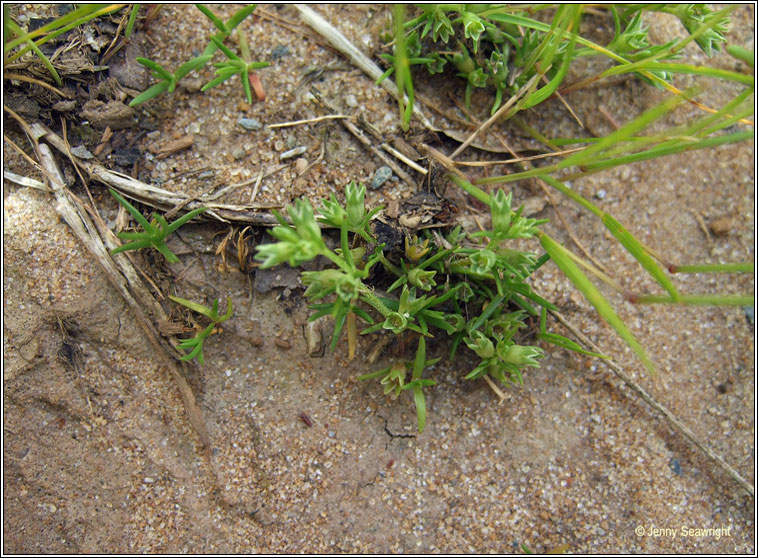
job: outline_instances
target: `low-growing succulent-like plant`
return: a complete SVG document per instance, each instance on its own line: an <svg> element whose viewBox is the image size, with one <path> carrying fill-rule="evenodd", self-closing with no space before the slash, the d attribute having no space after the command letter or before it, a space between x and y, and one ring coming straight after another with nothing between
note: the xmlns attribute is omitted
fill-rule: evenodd
<svg viewBox="0 0 758 558"><path fill-rule="evenodd" d="M562 82L570 63L578 57L603 55L620 64L646 63L638 74L645 80L659 87L671 80L674 71L661 66L661 61L675 59L686 41L673 40L661 45L652 45L642 21L642 12L661 12L675 15L705 53L710 56L724 45L730 9L714 11L704 4L654 4L608 5L616 27L613 39L605 46L596 44L577 34L578 25L582 12L582 5L554 5L526 6L498 4L424 4L418 6L417 15L406 20L404 9L394 11L393 51L380 56L391 65L379 81L396 72L400 93L407 92L408 102L401 101L401 119L406 129L413 103L413 86L409 67L424 66L430 74L442 73L449 62L466 84L464 96L465 104L469 106L472 91L476 88L494 87L495 93L492 114L498 109L504 97L515 94L535 76L544 75L550 82L526 95L530 98L522 108L528 108L548 98ZM536 11L555 10L552 24L533 18Z"/></svg>
<svg viewBox="0 0 758 558"><path fill-rule="evenodd" d="M210 319L211 323L192 338L181 340L178 346L179 350L189 350L190 352L181 358L184 360L190 360L195 357L201 365L205 363L202 349L204 340L213 333L217 328L219 324L231 318L233 313L231 297L227 297L227 312L223 315L219 315L218 310L219 303L218 299L214 300L212 308L181 298L173 296L168 296L171 300L180 304Z"/></svg>
<svg viewBox="0 0 758 558"><path fill-rule="evenodd" d="M198 208L193 210L169 224L164 217L155 212L152 213L153 221L149 223L139 211L116 191L110 187L110 192L122 206L126 208L133 217L143 228L145 232L121 232L116 235L121 239L131 241L112 250L112 254L130 250L136 250L149 247L155 248L171 263L179 262L178 257L170 251L164 240L172 233L198 215L206 210L206 208Z"/></svg>
<svg viewBox="0 0 758 558"><path fill-rule="evenodd" d="M280 225L270 231L276 242L258 245L256 257L265 269L282 264L296 266L323 255L335 267L302 273L302 281L307 287L305 294L313 303L311 320L330 315L335 323L331 346L332 350L347 324L349 356L355 353L358 318L368 324L361 334L387 331L399 336L410 332L417 341L416 358L412 361L400 360L379 371L363 375L360 379L380 378L386 393L397 395L406 390L413 391L420 433L427 422L424 389L435 384L434 379L421 377L424 371L439 359L426 360L426 341L442 332L451 338L451 359L463 342L479 359L479 364L464 377L471 379L487 376L505 385L522 382L522 368L536 366L543 353L541 348L526 344L518 335L529 315L540 316L539 308L556 309L553 305L533 292L526 279L547 259L507 247L508 240L534 236L543 221L530 219L511 209L511 196L499 191L490 203L493 229L468 235L457 226L443 237L424 232L423 237L406 238L405 251L399 255L386 252L384 245L377 245L369 223L378 210L365 211L365 187L352 182L345 189L346 207L341 206L334 196L324 202L317 216L308 201L300 200L286 209L291 223L276 213ZM331 250L323 238L318 222L340 229L340 249ZM561 336L544 332L543 340L569 348L577 346ZM380 289L376 278L387 274L396 277L385 293ZM376 273L375 266L383 268L383 274ZM400 288L399 295L390 294Z"/></svg>

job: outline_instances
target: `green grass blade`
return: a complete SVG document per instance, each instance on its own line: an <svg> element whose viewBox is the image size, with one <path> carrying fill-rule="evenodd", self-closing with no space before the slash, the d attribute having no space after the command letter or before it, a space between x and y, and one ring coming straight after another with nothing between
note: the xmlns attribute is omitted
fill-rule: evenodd
<svg viewBox="0 0 758 558"><path fill-rule="evenodd" d="M152 246L152 244L148 239L143 241L137 241L128 243L117 247L110 252L112 255L126 251L134 250L138 250L144 248Z"/></svg>
<svg viewBox="0 0 758 558"><path fill-rule="evenodd" d="M676 300L671 297L664 295L635 295L631 301L636 304L669 304L692 305L731 306L752 306L755 300L753 295L682 295Z"/></svg>
<svg viewBox="0 0 758 558"><path fill-rule="evenodd" d="M746 131L706 138L697 142L690 142L680 141L674 144L668 144L655 147L647 151L589 163L583 166L587 171L574 174L564 178L573 180L577 178L590 175L602 170L623 165L639 162L656 158L700 149L705 149L752 139L754 135L754 131Z"/></svg>
<svg viewBox="0 0 758 558"><path fill-rule="evenodd" d="M136 20L141 4L136 3L132 5L129 19L125 31L125 37L128 41L131 36Z"/></svg>
<svg viewBox="0 0 758 558"><path fill-rule="evenodd" d="M520 110L531 108L542 102L552 95L563 81L571 64L577 37L577 33L568 31L569 26L574 30L578 28L580 18L582 9L581 5L572 5L561 20L559 29L570 36L569 44L562 63L555 76L542 88L524 98L519 104ZM543 64L549 64L552 60L555 50L558 46L558 41L555 41L553 48L546 53L546 58Z"/></svg>
<svg viewBox="0 0 758 558"><path fill-rule="evenodd" d="M212 313L211 309L205 306L186 299L185 299L171 295L169 295L169 299L186 307L195 312L210 318Z"/></svg>
<svg viewBox="0 0 758 558"><path fill-rule="evenodd" d="M62 80L47 56L43 53L33 41L27 40L28 46L41 61L48 70L56 82L59 86L62 84ZM10 19L6 19L7 30L16 35L23 35L22 29L14 22Z"/></svg>
<svg viewBox="0 0 758 558"><path fill-rule="evenodd" d="M414 400L417 412L418 430L419 434L423 433L425 426L427 413L426 408L425 397L423 393L423 388L420 386L414 386L413 388Z"/></svg>
<svg viewBox="0 0 758 558"><path fill-rule="evenodd" d="M161 242L153 242L152 244L155 249L160 252L169 263L177 263L181 260L169 249L165 243Z"/></svg>
<svg viewBox="0 0 758 558"><path fill-rule="evenodd" d="M409 127L410 116L413 105L413 92L409 58L406 46L403 24L405 13L405 5L396 3L393 7L393 20L395 32L395 54L394 65L398 95L397 99L401 116L401 125L403 130L407 131ZM408 104L405 103L406 91L408 95Z"/></svg>
<svg viewBox="0 0 758 558"><path fill-rule="evenodd" d="M161 65L147 58L141 57L137 57L136 61L154 72L154 76L159 79L167 81L171 81L173 75Z"/></svg>
<svg viewBox="0 0 758 558"><path fill-rule="evenodd" d="M421 378L426 360L426 345L424 337L420 337L419 340L416 354L413 366L412 375L412 379L419 379Z"/></svg>
<svg viewBox="0 0 758 558"><path fill-rule="evenodd" d="M655 365L623 321L616 313L609 303L587 277L566 253L566 249L544 233L540 233L539 238L543 247L559 268L580 291L593 306L604 320L609 324L630 347L651 374L655 374Z"/></svg>
<svg viewBox="0 0 758 558"><path fill-rule="evenodd" d="M99 10L113 6L110 11L115 11L126 5L91 4L93 5L84 5L33 31L24 34L4 44L4 53L8 53L14 48L25 42L47 34L62 27L64 32L84 22L79 20L84 18ZM47 36L46 40L52 37Z"/></svg>
<svg viewBox="0 0 758 558"><path fill-rule="evenodd" d="M680 296L670 279L635 237L609 214L604 213L601 220L606 227L611 233L640 264L671 296L674 300L678 300Z"/></svg>
<svg viewBox="0 0 758 558"><path fill-rule="evenodd" d="M174 73L174 79L176 82L180 80L192 71L206 65L211 60L212 56L207 54L196 57L181 65Z"/></svg>
<svg viewBox="0 0 758 558"><path fill-rule="evenodd" d="M672 273L710 273L714 272L719 273L754 273L755 264L751 262L743 263L708 264L675 265L672 265L669 270Z"/></svg>
<svg viewBox="0 0 758 558"><path fill-rule="evenodd" d="M754 69L754 63L755 53L754 51L750 51L738 45L728 45L726 48L727 53L733 57L738 59L745 63L752 69Z"/></svg>
<svg viewBox="0 0 758 558"><path fill-rule="evenodd" d="M595 159L600 153L625 141L651 124L656 120L673 109L685 99L679 96L669 98L655 107L649 110L604 138L581 151L571 155L556 165L558 170L573 166L583 166Z"/></svg>
<svg viewBox="0 0 758 558"><path fill-rule="evenodd" d="M15 39L4 45L4 55L8 53L18 45L41 35L46 35L34 42L35 46L39 46L60 35L97 17L120 10L126 4L121 4L105 5L97 4L93 5L83 6L54 21L49 24ZM5 62L6 64L14 61L30 50L32 46L27 46L8 58ZM58 28L61 21L72 21L68 25ZM53 29L57 30L50 32Z"/></svg>

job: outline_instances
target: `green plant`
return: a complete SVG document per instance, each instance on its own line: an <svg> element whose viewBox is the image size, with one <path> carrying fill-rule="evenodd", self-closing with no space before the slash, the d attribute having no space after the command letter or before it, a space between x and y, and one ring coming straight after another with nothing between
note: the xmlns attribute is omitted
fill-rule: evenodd
<svg viewBox="0 0 758 558"><path fill-rule="evenodd" d="M184 360L190 360L195 357L201 365L205 363L202 349L204 340L213 333L217 328L219 324L231 318L233 313L231 297L227 297L227 312L223 315L219 315L218 310L219 303L218 299L214 300L212 308L181 298L174 296L168 296L171 300L184 306L210 319L211 323L201 331L198 332L194 337L180 341L178 349L183 350L189 350L190 352L181 358Z"/></svg>
<svg viewBox="0 0 758 558"><path fill-rule="evenodd" d="M563 82L570 64L579 57L604 55L621 66L635 65L636 74L658 87L667 87L675 70L661 62L677 58L682 48L694 40L709 57L724 45L731 7L715 12L704 4L655 4L607 5L615 25L614 38L604 47L586 39L577 33L583 10L582 5L509 6L498 4L424 4L418 6L419 15L405 21L405 10L395 10L393 21L394 53L381 55L391 65L379 81L396 72L400 92L401 118L406 129L414 101L410 66L423 66L430 74L441 73L449 62L466 82L464 102L468 107L473 89L491 87L496 91L491 113L498 109L504 97L520 94L522 100L512 113L534 106L550 97ZM674 40L662 45L651 45L641 17L645 11L668 13L676 16L691 36L685 40ZM554 9L553 20L549 25L533 17L536 12ZM539 89L536 77L544 78L546 84ZM402 99L404 91L409 93L407 103Z"/></svg>
<svg viewBox="0 0 758 558"><path fill-rule="evenodd" d="M433 73L441 69L440 58L453 62L467 79L466 101L473 86L497 85L495 110L500 103L500 89L512 95L509 103L498 111L499 121L510 119L551 150L583 142L586 146L560 158L557 163L533 169L519 163L510 174L467 180L459 173L448 173L448 179L483 203L490 204L493 198L479 187L536 178L572 200L598 217L611 235L629 252L663 289L665 294L638 294L625 291L613 279L539 230L535 235L551 259L634 351L651 373L655 366L630 330L585 273L603 281L634 303L752 305L751 295L684 294L679 291L670 275L678 273L754 272L752 263L676 265L639 241L622 223L567 186L567 182L610 168L697 149L705 149L752 139L754 76L739 72L672 62L687 44L695 41L708 56L716 52L724 42L731 6L715 12L702 5L666 5L636 4L609 8L615 23L614 37L605 48L577 34L582 6L514 6L424 5L420 16L405 22L402 42L395 35L395 56L385 58L394 65L384 75L392 74L398 59L398 48L407 48L409 62L424 65ZM571 61L578 56L605 55L617 65L560 90L569 92L609 76L633 73L674 95L603 138L549 138L520 121L516 113L540 103L557 92ZM696 100L699 89L679 90L670 82L678 74L689 74L740 84L746 87L721 108L707 108ZM666 12L677 16L691 35L685 39L654 46L649 43L641 15L644 11ZM707 115L647 136L641 133L684 101L702 109ZM527 15L543 9L554 9L553 24L547 25ZM753 54L732 44L724 50L741 61L752 61ZM498 76L492 59L506 55L508 72ZM454 36L458 51L440 50ZM739 125L751 126L750 130L739 129ZM546 83L540 89L538 77Z"/></svg>
<svg viewBox="0 0 758 558"><path fill-rule="evenodd" d="M149 69L158 82L136 97L130 102L130 106L135 106L166 92L173 92L178 82L194 70L198 70L211 61L216 50L220 50L227 57L226 61L214 64L217 68L217 77L203 87L203 91L212 88L235 75L240 74L244 90L248 103L252 103L251 84L255 87L259 99L263 93L255 79L255 70L269 66L268 62L252 62L249 49L244 35L238 27L255 9L257 5L253 4L240 9L225 23L209 9L202 5L195 6L220 30L213 36L202 54L184 63L172 73L159 64L146 58L137 58L138 62ZM236 30L242 58L235 54L222 43Z"/></svg>
<svg viewBox="0 0 758 558"><path fill-rule="evenodd" d="M308 287L304 295L313 302L311 320L330 315L335 322L331 345L332 351L347 324L349 356L355 353L357 318L368 324L361 334L385 331L400 335L410 332L418 339L414 361L399 361L382 370L364 375L360 379L380 378L387 394L412 390L417 411L419 432L423 431L426 421L425 389L435 384L434 380L422 377L424 370L438 361L426 359L426 339L445 332L451 339L450 359L463 343L481 362L466 375L466 379L491 378L505 385L522 382L522 369L536 365L544 352L539 347L524 344L520 334L529 315L539 316L539 308L556 309L553 305L533 292L526 279L547 260L506 246L512 239L533 237L543 221L526 218L511 209L511 196L499 191L491 200L492 229L468 235L457 227L437 239L427 232L423 239L407 238L403 254L385 253L384 245L377 245L369 226L372 218L380 208L367 212L364 205L365 188L352 182L345 187L346 207L341 206L333 196L322 205L317 217L308 201L299 200L287 209L291 224L276 212L280 225L270 231L277 242L259 245L255 257L267 268L286 263L294 267L323 255L335 266L324 270L302 272L302 281ZM318 222L340 230L340 248L332 251L323 238ZM570 341L556 334L548 334L542 327L543 340L574 349ZM393 278L385 293L379 289L383 280L387 284ZM392 295L399 288L399 296Z"/></svg>
<svg viewBox="0 0 758 558"><path fill-rule="evenodd" d="M206 208L199 208L191 211L170 224L166 220L163 216L153 212L153 222L148 222L141 213L111 187L110 192L122 206L126 208L133 217L143 228L145 232L121 232L117 235L120 239L132 241L111 250L112 254L130 250L136 250L152 246L162 254L169 263L179 263L178 257L170 251L164 241L168 236L193 218L206 210Z"/></svg>

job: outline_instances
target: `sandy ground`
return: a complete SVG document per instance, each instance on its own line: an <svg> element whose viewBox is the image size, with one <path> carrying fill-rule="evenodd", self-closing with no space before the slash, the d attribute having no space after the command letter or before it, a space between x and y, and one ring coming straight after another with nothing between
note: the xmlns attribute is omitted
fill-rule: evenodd
<svg viewBox="0 0 758 558"><path fill-rule="evenodd" d="M10 553L236 552L299 553L521 553L521 543L537 552L562 547L572 553L755 553L755 503L751 497L597 361L548 346L542 368L528 371L524 386L508 390L502 403L484 382L464 382L469 361L441 361L433 371L439 385L428 395L429 419L425 433L417 436L412 400L386 398L378 385L354 379L387 363L389 354L370 365L364 359L375 341L364 338L353 362L341 342L334 353L309 354L304 333L308 312L295 276L267 277L239 268L232 257L226 270L214 252L229 226L187 225L169 244L182 261L169 266L148 255L138 259L160 288L197 301L232 296L235 317L205 344L206 365L185 368L212 440L205 450L186 415L178 390L125 303L55 211L51 195L4 182L3 551ZM293 7L269 7L245 28L255 56L274 62L259 73L268 93L265 103L246 104L238 81L202 94L187 86L137 111L145 131L136 144L145 152L136 168L140 180L195 195L227 184L246 184L226 194L229 203L250 201L260 172L273 173L259 183L254 200L264 212L305 195L315 200L353 180L370 183L380 163L334 121L291 127L245 131L237 119L254 118L266 125L324 115L308 91L313 84L344 114L362 115L390 139L399 134L396 103L359 71L306 34ZM742 308L637 307L607 294L660 367L653 379L552 264L535 276L534 287L753 485L755 464L754 326ZM571 184L673 262L753 261L755 237L754 144L746 143L662 159L594 175ZM605 134L612 130L609 117L622 124L663 98L661 93L632 78L570 94L567 100L592 133ZM143 42L147 55L171 69L203 49L209 28L191 6L166 6ZM626 287L645 292L656 287L608 235L601 223L563 199L557 207L581 240ZM373 55L388 6L316 6L358 47ZM753 275L676 277L684 293L754 293ZM529 123L551 136L580 134L560 102L552 100L525 115ZM419 188L393 178L369 196L371 203L401 203ZM753 6L735 12L733 42L752 48ZM118 209L101 184L91 182L92 197L106 220L114 226ZM159 160L148 149L191 134L194 146ZM552 220L544 229L563 241L568 239L554 208L547 203L536 216ZM441 179L436 188L460 206L462 218L477 208ZM418 81L419 91L452 107L443 83ZM541 189L528 182L514 186L515 200L545 199ZM5 146L5 169L38 177ZM681 106L666 118L669 125L699 116L695 107ZM735 92L717 84L703 98L718 106ZM474 112L484 118L492 98L485 91L474 96ZM305 145L304 162L279 159L282 151ZM670 21L655 24L654 34L680 33ZM461 158L471 160L497 156L472 149ZM107 167L118 154L118 145L100 155ZM520 142L517 131L500 124L497 131ZM723 55L714 63L733 70L735 61ZM233 9L218 5L213 9L229 17Z"/></svg>

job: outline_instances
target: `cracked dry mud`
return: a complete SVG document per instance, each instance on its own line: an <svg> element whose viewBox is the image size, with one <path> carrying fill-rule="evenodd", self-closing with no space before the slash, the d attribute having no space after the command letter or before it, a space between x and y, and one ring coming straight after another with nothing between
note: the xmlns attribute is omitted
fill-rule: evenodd
<svg viewBox="0 0 758 558"><path fill-rule="evenodd" d="M167 266L149 252L135 256L162 292L206 302L231 294L235 316L205 343L206 366L186 368L212 443L204 449L189 422L177 389L129 309L56 212L52 195L4 182L4 480L4 553L242 552L519 553L521 543L538 552L565 545L569 552L755 553L754 500L596 361L548 346L542 367L526 373L524 386L507 390L502 404L484 382L462 381L470 362L442 360L432 372L439 385L428 394L429 419L424 434L416 435L412 400L386 398L377 384L358 382L356 376L384 365L393 357L385 353L372 365L364 361L375 340L361 339L357 358L349 362L344 342L332 354L316 341L329 335L328 323L311 330L296 276L285 270L271 276L240 270L232 253L224 266L214 250L230 227L206 223L187 225L168 242L182 262ZM228 193L228 203L250 201L257 174L285 167L261 181L255 200L263 209L285 205L303 194L315 201L355 179L369 184L380 164L335 121L277 129L243 130L237 119L254 118L265 125L324 115L300 80L315 68L326 69L313 83L345 114L364 116L388 138L400 136L396 103L357 70L306 33L293 6L264 8L246 28L252 49L262 60L280 54L260 75L268 93L265 103L245 104L238 81L203 94L186 86L135 113L155 127L136 143L140 180L195 195L223 185L249 183ZM754 484L754 328L741 308L637 307L607 293L660 368L658 377L647 377L632 355L551 264L534 277L534 286L741 474ZM662 159L594 175L572 185L595 202L674 262L754 260L754 146L750 142ZM663 95L632 78L570 94L566 99L594 134L612 130L606 113L622 124L657 102ZM203 48L209 28L189 6L170 5L148 31L143 45L149 57L173 68ZM564 199L557 206L580 238L626 286L642 291L655 288L598 222ZM315 7L362 50L374 55L389 7L336 5ZM753 293L753 276L696 276L676 278L686 292ZM555 136L579 134L560 102L552 100L525 115L532 125ZM534 184L519 184L513 190L518 203L536 199L539 217L552 219L545 229L567 241L555 211ZM392 178L368 200L401 207L419 188ZM733 41L752 49L753 6L735 11ZM118 209L101 183L89 183L96 206L113 227ZM455 87L419 78L419 91L447 107ZM442 180L435 186L469 218L479 208ZM192 146L159 158L149 150L192 135ZM41 178L5 146L5 169ZM681 33L671 21L652 22L654 39ZM700 113L686 104L668 116L668 123L685 122ZM488 113L490 93L476 92L473 109L481 117ZM303 145L305 164L278 158L283 151ZM719 107L731 92L714 88L703 97ZM120 153L110 147L99 156L108 167ZM127 148L129 136L116 133L113 146ZM731 70L735 61L722 55L715 62ZM464 159L487 158L489 154L471 149ZM724 528L705 535L681 528ZM227 18L234 9L220 5L213 7ZM445 346L431 345L434 356L445 354ZM506 125L497 130L518 139Z"/></svg>

